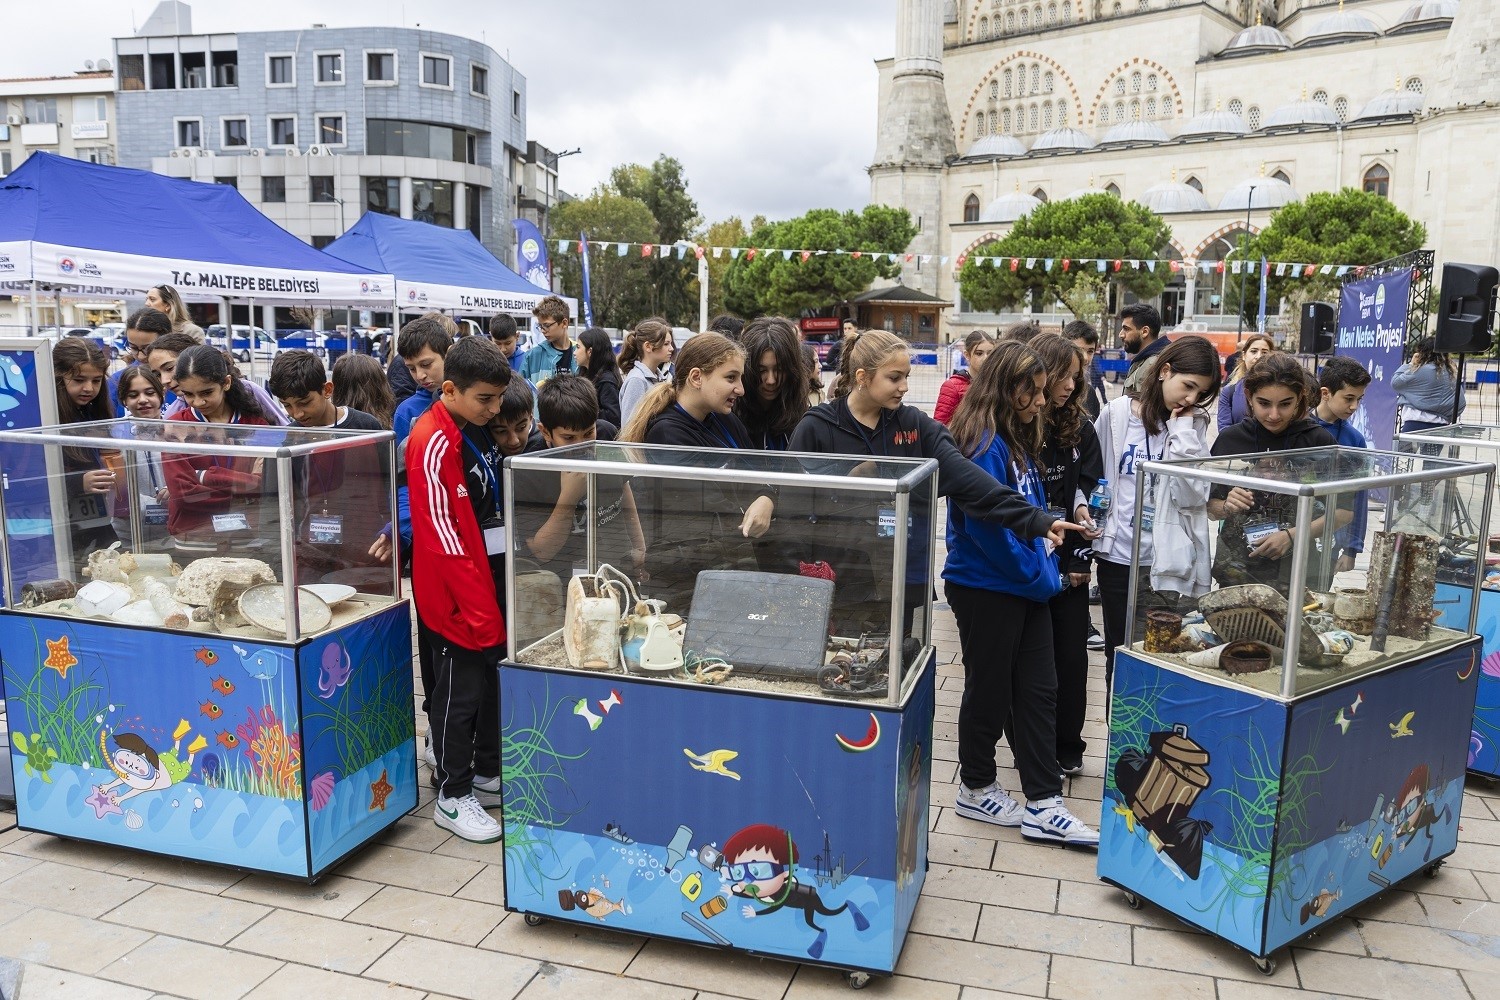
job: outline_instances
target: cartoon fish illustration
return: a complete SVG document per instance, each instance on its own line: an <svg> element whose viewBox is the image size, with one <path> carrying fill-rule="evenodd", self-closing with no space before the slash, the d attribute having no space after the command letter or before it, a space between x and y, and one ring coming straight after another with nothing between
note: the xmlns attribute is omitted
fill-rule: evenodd
<svg viewBox="0 0 1500 1000"><path fill-rule="evenodd" d="M690 761L690 765L693 769L730 778L736 781L740 780L740 774L726 768L725 765L739 756L737 751L722 749L713 750L706 754L700 755L684 747L683 751Z"/></svg>
<svg viewBox="0 0 1500 1000"><path fill-rule="evenodd" d="M240 742L238 736L232 732L228 731L222 731L216 736L216 741L221 745L227 749L234 749L238 747Z"/></svg>
<svg viewBox="0 0 1500 1000"><path fill-rule="evenodd" d="M1355 695L1357 696L1349 708L1349 716L1354 716L1362 705L1365 699L1362 690Z"/></svg>
<svg viewBox="0 0 1500 1000"><path fill-rule="evenodd" d="M233 649L240 659L242 665L251 678L258 680L269 680L275 677L281 668L284 655L266 648L261 648L252 653L236 644Z"/></svg>
<svg viewBox="0 0 1500 1000"><path fill-rule="evenodd" d="M321 667L317 685L318 694L326 700L349 680L352 673L352 663L347 651L337 642L331 642L322 650Z"/></svg>
<svg viewBox="0 0 1500 1000"><path fill-rule="evenodd" d="M206 667L212 667L218 662L219 658L218 654L213 650L207 647L202 647L195 652L195 659Z"/></svg>
<svg viewBox="0 0 1500 1000"><path fill-rule="evenodd" d="M1341 734L1347 734L1349 728L1353 721L1345 715L1345 710L1341 707L1337 711L1334 723L1340 730Z"/></svg>
<svg viewBox="0 0 1500 1000"><path fill-rule="evenodd" d="M1302 905L1300 917L1300 922L1305 924L1313 917L1322 917L1326 916L1333 904L1342 897L1342 889L1335 892L1324 889Z"/></svg>
<svg viewBox="0 0 1500 1000"><path fill-rule="evenodd" d="M1398 723L1389 724L1393 739L1414 735L1414 731L1410 728L1410 724L1415 714L1415 711L1409 711L1402 717Z"/></svg>
<svg viewBox="0 0 1500 1000"><path fill-rule="evenodd" d="M200 713L211 720L216 720L222 717L222 709L216 704L210 701L203 701L199 707Z"/></svg>
<svg viewBox="0 0 1500 1000"><path fill-rule="evenodd" d="M235 685L222 675L215 678L211 683L212 688L218 693L225 696L231 695L235 689Z"/></svg>

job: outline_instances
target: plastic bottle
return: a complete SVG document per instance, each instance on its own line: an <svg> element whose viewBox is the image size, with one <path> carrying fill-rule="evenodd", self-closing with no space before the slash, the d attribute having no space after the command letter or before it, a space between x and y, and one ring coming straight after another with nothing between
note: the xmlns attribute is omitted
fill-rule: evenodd
<svg viewBox="0 0 1500 1000"><path fill-rule="evenodd" d="M1107 482L1101 480L1090 495L1088 502L1089 515L1096 524L1100 524L1108 513L1112 505L1112 493Z"/></svg>

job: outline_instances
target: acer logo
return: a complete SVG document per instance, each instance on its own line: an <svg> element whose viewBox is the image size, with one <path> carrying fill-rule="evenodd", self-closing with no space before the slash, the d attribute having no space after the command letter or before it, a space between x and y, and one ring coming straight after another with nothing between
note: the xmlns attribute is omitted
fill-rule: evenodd
<svg viewBox="0 0 1500 1000"><path fill-rule="evenodd" d="M761 621L768 620L769 616L768 614L758 614L752 613L747 615L747 620Z"/></svg>

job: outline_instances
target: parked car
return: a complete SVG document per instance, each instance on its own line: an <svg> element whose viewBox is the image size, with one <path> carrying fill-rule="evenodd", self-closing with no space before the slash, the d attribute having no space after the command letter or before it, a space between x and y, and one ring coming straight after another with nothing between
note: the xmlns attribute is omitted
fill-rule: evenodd
<svg viewBox="0 0 1500 1000"><path fill-rule="evenodd" d="M212 345L221 349L228 349L237 362L248 363L251 359L250 349L251 345L252 328L247 325L235 324L233 328L233 343L229 344L223 324L212 324L205 332L208 342ZM252 329L255 342L255 362L268 364L273 361L278 349L277 341L263 329L257 326Z"/></svg>

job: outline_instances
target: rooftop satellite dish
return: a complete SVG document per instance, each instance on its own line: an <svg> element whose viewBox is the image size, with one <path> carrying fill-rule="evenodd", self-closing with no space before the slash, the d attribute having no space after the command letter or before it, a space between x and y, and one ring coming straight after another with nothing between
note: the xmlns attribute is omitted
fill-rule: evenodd
<svg viewBox="0 0 1500 1000"><path fill-rule="evenodd" d="M103 72L112 72L112 63L107 59L100 59L95 64L98 71Z"/></svg>
<svg viewBox="0 0 1500 1000"><path fill-rule="evenodd" d="M86 60L84 64L86 71L93 71L95 68L95 64L93 60Z"/></svg>

